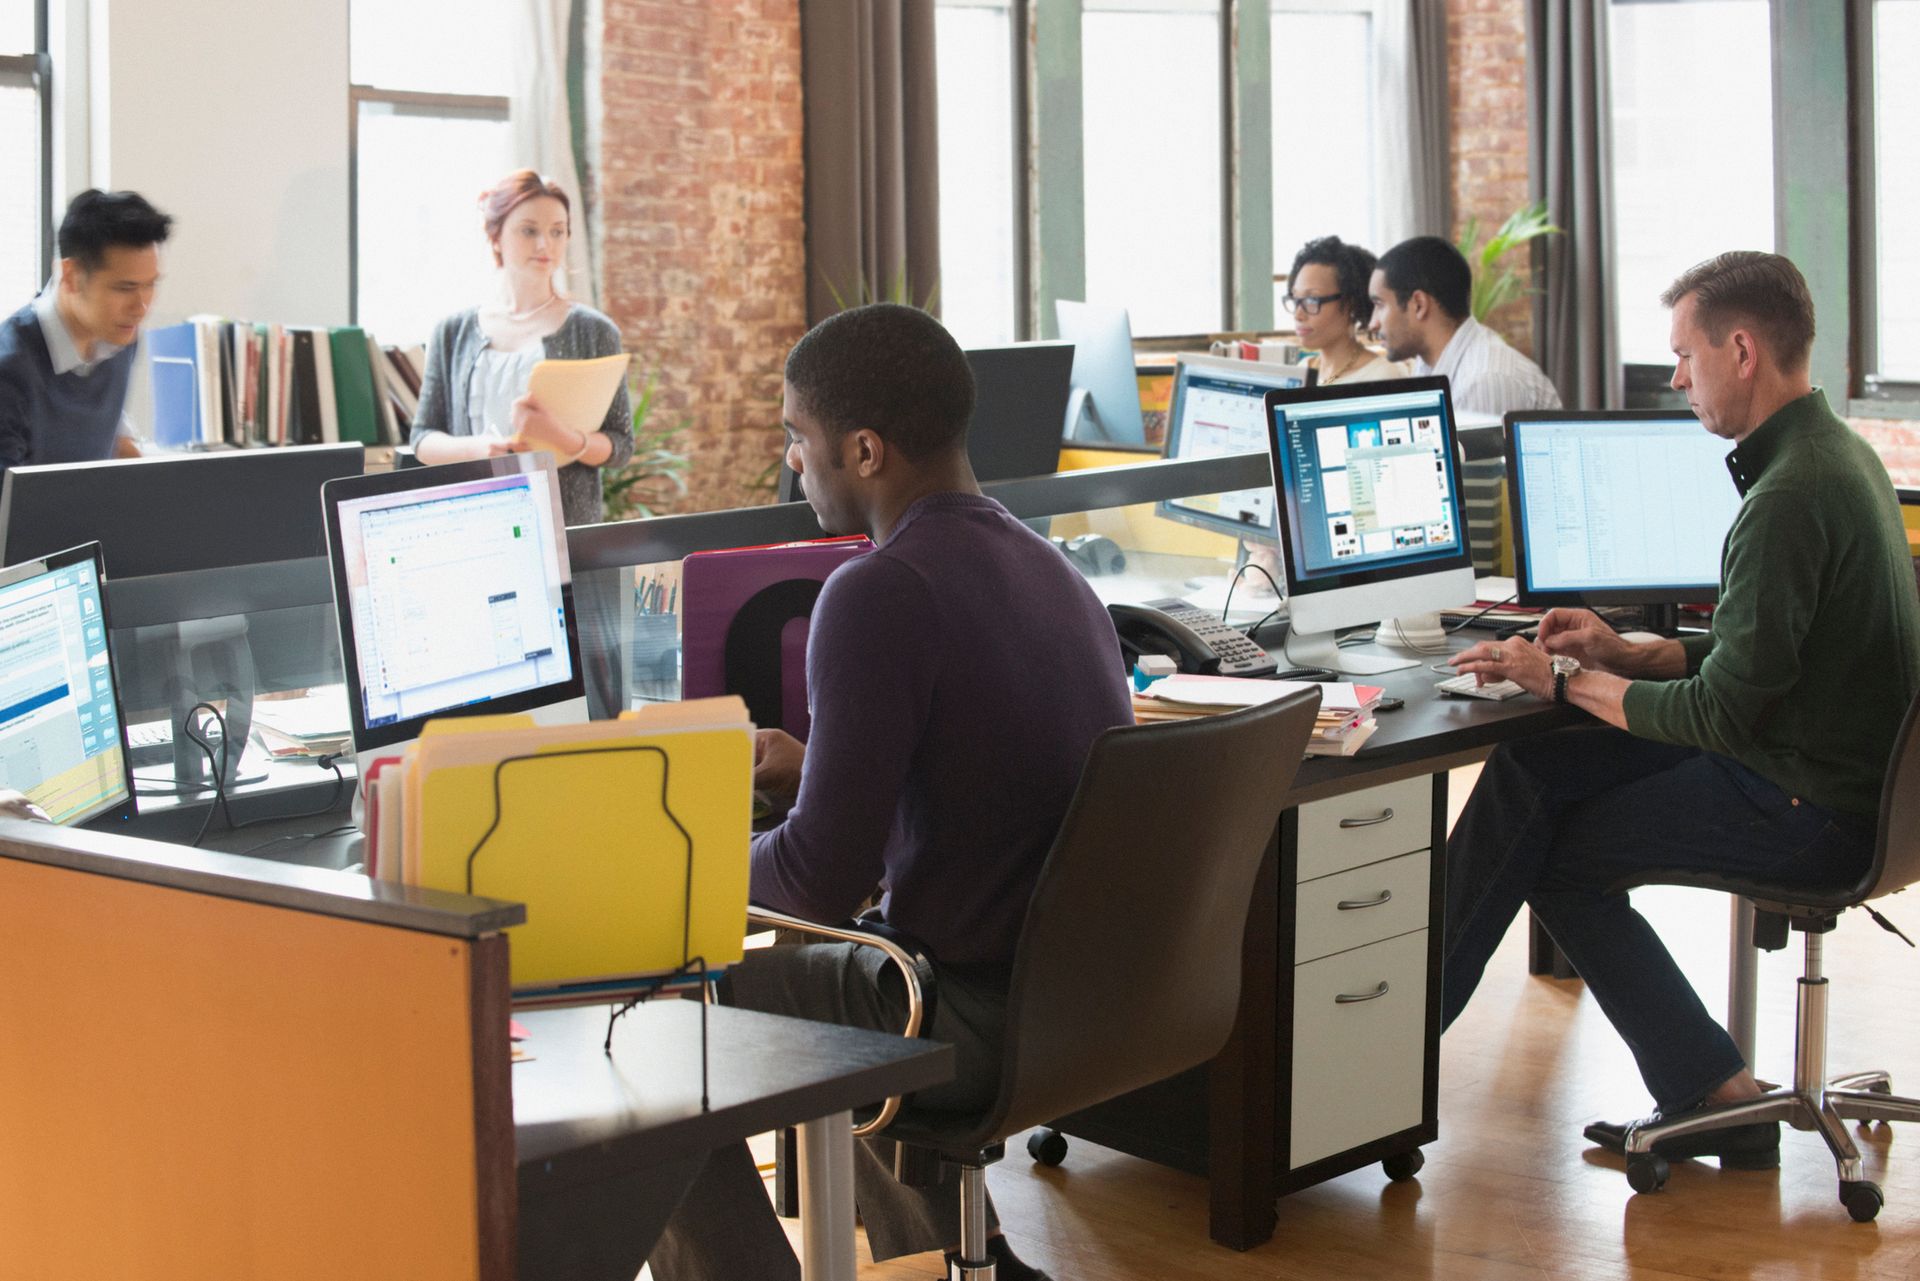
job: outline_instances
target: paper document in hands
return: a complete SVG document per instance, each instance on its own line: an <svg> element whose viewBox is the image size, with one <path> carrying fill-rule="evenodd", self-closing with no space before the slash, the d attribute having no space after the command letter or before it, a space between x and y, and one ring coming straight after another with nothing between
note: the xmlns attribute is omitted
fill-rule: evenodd
<svg viewBox="0 0 1920 1281"><path fill-rule="evenodd" d="M529 379L527 395L542 409L563 425L584 435L598 431L604 424L608 410L625 378L632 358L627 353L581 360L542 360L535 364ZM535 442L536 448L554 452L553 448L544 442Z"/></svg>

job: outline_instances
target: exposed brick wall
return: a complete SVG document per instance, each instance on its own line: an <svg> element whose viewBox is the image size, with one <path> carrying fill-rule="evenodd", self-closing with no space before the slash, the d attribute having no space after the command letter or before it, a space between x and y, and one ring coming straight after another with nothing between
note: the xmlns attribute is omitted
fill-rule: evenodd
<svg viewBox="0 0 1920 1281"><path fill-rule="evenodd" d="M599 178L605 233L605 305L639 364L659 374L654 423L689 422L682 446L694 458L682 510L709 510L771 500L771 490L755 484L779 458L781 368L787 350L805 329L803 137L799 0L605 0L601 94L604 110Z"/></svg>
<svg viewBox="0 0 1920 1281"><path fill-rule="evenodd" d="M1848 420L1877 450L1896 485L1920 487L1920 421L1865 419Z"/></svg>
<svg viewBox="0 0 1920 1281"><path fill-rule="evenodd" d="M1525 0L1447 0L1452 125L1451 150L1456 237L1469 218L1477 219L1482 239L1528 200L1528 127L1527 123ZM1531 301L1522 298L1495 312L1490 322L1517 348L1532 353Z"/></svg>

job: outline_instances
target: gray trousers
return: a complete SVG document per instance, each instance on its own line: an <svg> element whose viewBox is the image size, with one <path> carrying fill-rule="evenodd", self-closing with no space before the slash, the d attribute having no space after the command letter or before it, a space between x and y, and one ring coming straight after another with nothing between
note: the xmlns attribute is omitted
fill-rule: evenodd
<svg viewBox="0 0 1920 1281"><path fill-rule="evenodd" d="M656 1281L722 1281L799 1279L799 1266L775 1215L745 1142L715 1151L686 1194L649 1260ZM907 1008L904 984L897 971L877 949L837 943L774 947L750 952L723 980L722 1000L738 1007L894 1032L904 1028ZM959 1195L957 1178L927 1189L906 1188L892 1177L892 1144L879 1140L862 1140L854 1151L856 1200L874 1261L956 1246L959 1240ZM985 1110L997 1093L1005 1012L1005 994L943 974L938 977L938 998L931 1038L955 1046L956 1080L913 1096L916 1105L955 1110Z"/></svg>

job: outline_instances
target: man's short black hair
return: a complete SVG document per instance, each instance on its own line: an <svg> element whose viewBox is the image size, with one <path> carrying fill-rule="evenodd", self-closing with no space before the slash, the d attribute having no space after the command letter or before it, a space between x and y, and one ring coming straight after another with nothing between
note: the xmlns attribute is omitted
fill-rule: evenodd
<svg viewBox="0 0 1920 1281"><path fill-rule="evenodd" d="M1465 320L1471 313L1472 285L1471 270L1465 258L1453 244L1438 236L1420 236L1401 242L1379 258L1378 267L1399 303L1403 306L1415 291L1424 291L1454 320Z"/></svg>
<svg viewBox="0 0 1920 1281"><path fill-rule="evenodd" d="M1370 278L1377 262L1373 254L1360 246L1345 243L1337 236L1327 236L1308 241L1296 255L1289 273L1289 289L1305 265L1325 265L1335 270L1337 288L1352 325L1367 325L1372 310L1369 295Z"/></svg>
<svg viewBox="0 0 1920 1281"><path fill-rule="evenodd" d="M157 210L143 197L134 191L106 192L90 188L72 198L57 233L58 253L63 258L76 260L85 271L94 271L104 263L107 249L113 246L140 248L166 242L173 219Z"/></svg>
<svg viewBox="0 0 1920 1281"><path fill-rule="evenodd" d="M951 449L963 449L974 403L974 379L964 352L940 322L925 311L899 304L877 303L840 312L819 323L796 343L786 361L785 378L807 413L819 421L834 441L857 429L871 430L911 461L920 461Z"/></svg>

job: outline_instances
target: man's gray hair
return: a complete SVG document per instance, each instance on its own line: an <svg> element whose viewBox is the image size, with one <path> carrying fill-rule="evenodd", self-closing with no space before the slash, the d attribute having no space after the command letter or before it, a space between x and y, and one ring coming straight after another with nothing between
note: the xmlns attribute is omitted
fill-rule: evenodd
<svg viewBox="0 0 1920 1281"><path fill-rule="evenodd" d="M1757 333L1783 371L1796 372L1806 369L1815 333L1814 305L1806 281L1796 265L1781 255L1756 251L1729 251L1698 264L1681 274L1661 296L1662 305L1672 308L1689 295L1695 298L1695 318L1716 348L1732 328L1745 326Z"/></svg>

